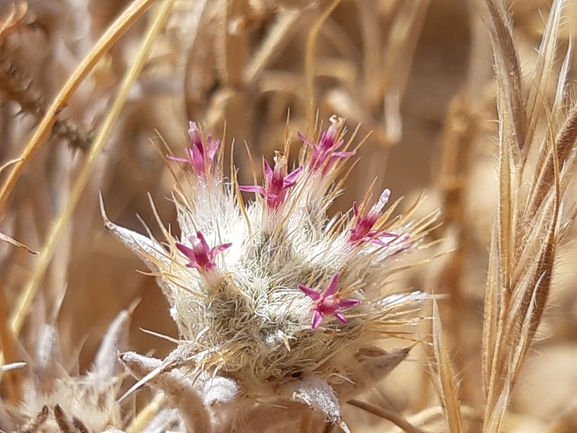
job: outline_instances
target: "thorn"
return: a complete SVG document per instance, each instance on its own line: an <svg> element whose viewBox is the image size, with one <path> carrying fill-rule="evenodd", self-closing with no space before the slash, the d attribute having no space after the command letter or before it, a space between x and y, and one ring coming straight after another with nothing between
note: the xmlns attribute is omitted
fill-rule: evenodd
<svg viewBox="0 0 577 433"><path fill-rule="evenodd" d="M107 215L105 210L103 198L102 191L99 191L99 199L101 215L104 221L104 224L107 229L109 229L109 227L110 221Z"/></svg>
<svg viewBox="0 0 577 433"><path fill-rule="evenodd" d="M135 310L142 300L142 297L137 297L137 298L133 300L133 301L128 307L126 310L128 312L129 316L132 316Z"/></svg>
<svg viewBox="0 0 577 433"><path fill-rule="evenodd" d="M163 340L168 341L177 345L182 343L182 341L171 337L166 335L161 334L141 327L139 327L139 330L144 333L152 336L157 337Z"/></svg>
<svg viewBox="0 0 577 433"><path fill-rule="evenodd" d="M127 391L117 400L118 405L123 402L123 401L148 382L154 378L165 372L165 365L161 364L148 373L143 378L139 380ZM127 359L131 357L134 358L133 354L131 352L127 352L120 355L120 360L129 370L133 370L133 367L140 368L146 368L139 359Z"/></svg>
<svg viewBox="0 0 577 433"><path fill-rule="evenodd" d="M344 421L345 420L341 420L336 424L346 433L351 433L351 432L347 425Z"/></svg>

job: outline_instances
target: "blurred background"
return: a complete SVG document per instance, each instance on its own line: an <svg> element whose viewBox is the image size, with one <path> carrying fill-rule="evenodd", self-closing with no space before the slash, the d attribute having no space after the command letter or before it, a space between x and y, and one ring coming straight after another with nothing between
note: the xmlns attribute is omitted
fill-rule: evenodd
<svg viewBox="0 0 577 433"><path fill-rule="evenodd" d="M373 196L386 187L408 206L423 192L428 197L421 212L442 208L442 226L431 234L431 240L439 240L422 258L453 251L398 278L400 287L450 295L440 305L459 380L462 404L474 411L482 405L479 353L488 247L496 206L496 133L495 88L489 37L481 19L482 4L473 0L343 0L339 1L271 0L177 0L173 11L108 140L36 296L19 340L26 351L34 346L40 323L57 324L66 363L83 371L90 366L103 333L121 309L132 309L129 349L162 357L174 346L170 342L142 332L141 328L177 338L163 295L138 259L104 230L97 197L102 194L109 219L144 234L146 225L160 240L162 236L152 210L151 199L165 225L177 232L174 207L170 199L173 180L163 157L166 144L179 156L187 144L188 120L199 122L204 131L224 140L229 156L234 141L234 161L242 184L253 180L245 143L258 167L262 154L271 162L274 150L282 150L287 132L295 158L301 145L297 132L312 138L334 113L345 118L349 136L359 126L354 145L366 138L334 212L348 210L354 200L361 200L374 182ZM54 97L105 30L130 2L123 0L31 0L16 7L10 2L0 1L0 13L5 23L0 38L0 165L19 157ZM108 110L156 7L137 20L101 60L61 112L51 134L30 161L11 194L0 224L0 231L38 251L66 203L98 127ZM536 347L514 399L513 413L520 414L510 431L542 431L573 408L577 386L577 298L573 289L577 276L571 257L576 253L573 240L562 251L551 304ZM437 404L426 368L427 351L421 347L369 398L412 415ZM550 3L542 0L524 0L510 4L517 47L524 67L531 65L543 31ZM0 278L10 312L37 265L37 257L0 242ZM567 2L559 51L563 56L577 20L577 2ZM421 336L426 339L430 332L425 325ZM360 421L371 424L375 419L368 417Z"/></svg>

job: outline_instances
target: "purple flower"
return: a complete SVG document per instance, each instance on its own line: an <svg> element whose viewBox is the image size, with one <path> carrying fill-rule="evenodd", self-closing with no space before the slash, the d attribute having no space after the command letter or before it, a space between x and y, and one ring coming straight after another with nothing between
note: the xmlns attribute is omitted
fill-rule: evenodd
<svg viewBox="0 0 577 433"><path fill-rule="evenodd" d="M216 267L215 258L217 254L229 248L233 244L227 243L210 248L201 232L199 230L196 235L197 236L192 235L187 238L191 241L192 248L177 242L176 245L177 249L187 257L190 261L186 266L190 268L195 268L202 272L208 272Z"/></svg>
<svg viewBox="0 0 577 433"><path fill-rule="evenodd" d="M239 186L240 191L259 193L267 198L267 207L270 209L276 209L285 201L287 190L296 184L296 180L302 170L301 166L287 175L287 163L286 158L278 153L274 158L275 162L274 171L266 160L263 160L264 178L265 187L256 185L250 186Z"/></svg>
<svg viewBox="0 0 577 433"><path fill-rule="evenodd" d="M318 144L314 144L307 139L300 133L298 135L306 144L312 148L312 156L309 165L310 171L314 173L320 171L325 175L335 163L338 158L345 158L354 155L356 151L340 152L335 151L342 146L344 142L342 139L337 141L343 123L343 119L333 116L330 120L332 124L322 135Z"/></svg>
<svg viewBox="0 0 577 433"><path fill-rule="evenodd" d="M313 313L311 326L313 330L317 330L325 315L333 315L343 324L348 322L340 310L353 307L359 305L362 301L354 299L339 299L337 292L337 286L340 273L335 273L326 289L321 293L314 290L299 283L299 289L303 291L309 297L314 300L314 304L312 310Z"/></svg>
<svg viewBox="0 0 577 433"><path fill-rule="evenodd" d="M357 202L353 203L353 211L357 219L355 226L351 231L349 241L352 243L369 242L373 242L383 246L389 245L380 239L386 237L394 239L399 235L381 230L373 230L373 228L379 218L382 214L382 210L387 203L391 193L389 189L385 189L376 203L371 208L367 215L361 218Z"/></svg>
<svg viewBox="0 0 577 433"><path fill-rule="evenodd" d="M187 163L191 165L196 174L205 179L207 175L207 169L212 172L214 165L214 157L221 142L218 140L213 143L211 135L207 136L206 143L203 143L201 135L197 123L191 121L189 124L190 147L186 148L187 158L183 158L175 157L171 155L167 155L167 158L174 161Z"/></svg>

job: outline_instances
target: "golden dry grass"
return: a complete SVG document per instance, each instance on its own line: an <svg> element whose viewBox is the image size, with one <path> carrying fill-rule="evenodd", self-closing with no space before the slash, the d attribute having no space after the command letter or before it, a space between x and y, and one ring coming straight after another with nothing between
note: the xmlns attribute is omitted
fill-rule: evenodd
<svg viewBox="0 0 577 433"><path fill-rule="evenodd" d="M63 408L79 394L61 392L62 401L48 400L50 414L43 412L39 395L53 393L57 377L96 388L94 377L110 368L114 383L98 391L107 419L101 421L124 431L142 431L147 422L169 405L163 396L142 391L118 406L114 401L133 384L115 365L117 347L164 357L175 344L139 328L178 338L161 291L136 258L105 231L98 198L102 193L110 220L143 233L142 220L158 238L163 238L149 200L149 194L163 223L179 234L171 193L175 181L164 157L167 145L176 155L187 142L188 120L193 120L228 146L224 166L229 168L233 154L239 184L250 184L252 163L285 147L287 133L295 156L299 145L297 130L309 137L326 127L332 113L345 118L350 132L360 125L355 145L370 132L331 212L348 211L351 202L389 186L395 198L428 196L418 210L422 217L440 208L442 225L427 235L431 245L415 254L422 263L395 274L395 291L421 290L436 295L416 336L421 341L387 379L344 407L346 421L353 432L573 432L577 426L576 367L577 298L573 288L577 279L574 216L575 182L572 176L577 134L571 30L577 19L577 5L564 1L434 0L341 0L312 2L303 0L150 0L85 2L32 0L0 7L0 345L2 351L0 429L22 431L81 431L88 421L74 420ZM325 431L325 425L313 416L303 416L301 431ZM104 334L127 342L100 343ZM106 331L122 310L116 327ZM244 142L256 161L251 163ZM398 340L383 349L399 347Z"/></svg>

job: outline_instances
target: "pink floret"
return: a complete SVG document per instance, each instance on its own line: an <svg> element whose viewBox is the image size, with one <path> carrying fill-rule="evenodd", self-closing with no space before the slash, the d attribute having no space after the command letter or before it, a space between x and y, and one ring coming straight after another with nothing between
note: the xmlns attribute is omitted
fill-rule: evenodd
<svg viewBox="0 0 577 433"><path fill-rule="evenodd" d="M353 307L359 305L362 301L354 299L340 299L337 292L338 281L340 274L335 273L326 289L321 293L303 285L299 284L299 289L312 299L314 302L312 309L312 320L311 327L314 331L319 327L323 319L327 315L332 315L344 325L347 321L341 310Z"/></svg>
<svg viewBox="0 0 577 433"><path fill-rule="evenodd" d="M208 272L216 267L215 258L217 254L229 248L233 244L227 243L210 248L201 232L199 230L196 235L197 236L192 235L188 237L189 241L191 242L192 248L177 242L176 245L177 249L188 258L190 262L186 266L190 268L194 268L204 272Z"/></svg>

